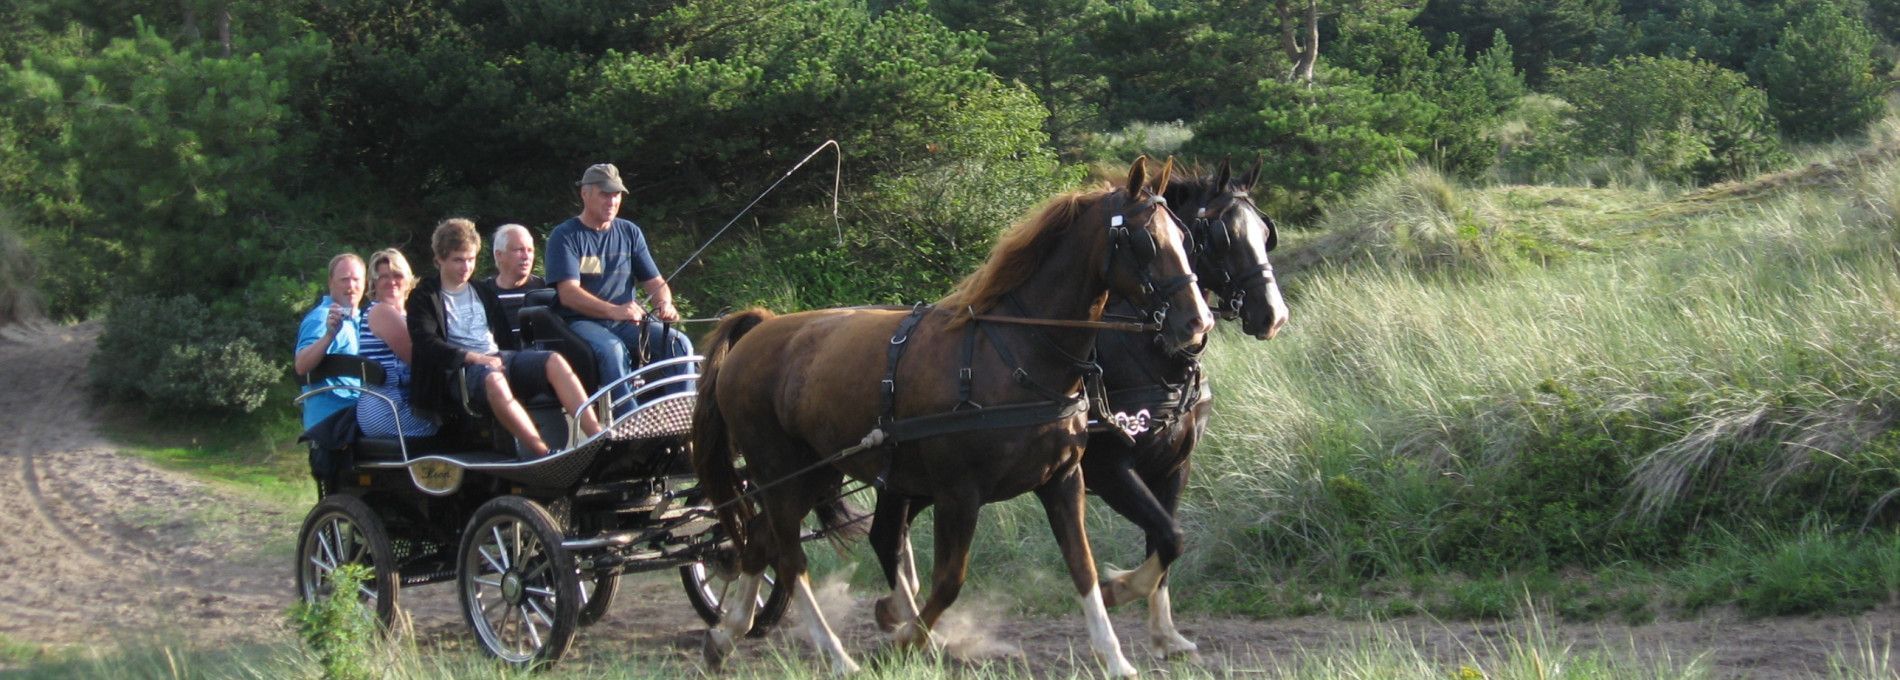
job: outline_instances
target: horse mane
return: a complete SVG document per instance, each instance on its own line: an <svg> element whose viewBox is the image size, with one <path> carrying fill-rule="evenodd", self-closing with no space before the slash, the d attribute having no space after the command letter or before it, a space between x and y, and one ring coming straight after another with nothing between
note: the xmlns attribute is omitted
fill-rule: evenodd
<svg viewBox="0 0 1900 680"><path fill-rule="evenodd" d="M1184 172L1178 166L1171 176L1163 194L1169 197L1171 207L1178 213L1185 209L1188 202L1209 199L1227 190L1228 187L1217 185L1217 178L1212 171L1197 165ZM1184 219L1192 219L1193 215L1180 215Z"/></svg>
<svg viewBox="0 0 1900 680"><path fill-rule="evenodd" d="M963 279L950 294L938 301L938 307L953 312L952 328L969 321L969 310L984 312L991 308L1002 295L1023 284L1042 262L1060 234L1086 210L1088 201L1107 195L1113 189L1103 187L1096 190L1077 191L1059 195L1045 202L1031 218L1017 223L998 237L985 264Z"/></svg>

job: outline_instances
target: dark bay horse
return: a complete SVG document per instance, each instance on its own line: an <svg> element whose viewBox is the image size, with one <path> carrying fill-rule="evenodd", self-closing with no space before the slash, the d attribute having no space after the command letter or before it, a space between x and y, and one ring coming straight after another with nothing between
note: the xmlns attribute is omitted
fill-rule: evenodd
<svg viewBox="0 0 1900 680"><path fill-rule="evenodd" d="M1192 276L1180 229L1159 199L1172 164L1151 176L1144 158L1136 160L1123 187L1062 195L1000 237L987 263L929 312L914 316L898 309L837 309L778 316L757 309L726 318L709 337L693 431L695 468L739 554L740 572L719 625L708 631L705 650L709 665L717 666L751 626L756 591L768 566L791 587L809 635L837 673L858 668L829 627L811 595L799 522L814 508L834 501L845 477L876 483L895 495L928 499L935 507L935 565L929 599L920 610L909 610L893 638L899 644L922 644L964 583L980 506L1033 491L1043 504L1087 619L1092 648L1112 674L1133 675L1107 617L1083 521L1084 501L1080 462L1088 428L1079 393L1097 328L1042 328L997 320L998 314L1020 320L1099 321L1111 289L1157 311L1164 341L1172 349L1196 346L1213 321ZM884 431L903 432L906 424L971 412L981 415L961 427L877 441ZM742 455L755 490L745 497L734 455ZM1041 413L1030 423L1004 413ZM892 374L888 397L881 377Z"/></svg>
<svg viewBox="0 0 1900 680"><path fill-rule="evenodd" d="M1148 603L1148 630L1153 648L1163 656L1197 657L1197 646L1179 633L1173 623L1166 577L1168 567L1183 551L1183 533L1175 517L1190 470L1189 457L1203 433L1213 403L1196 351L1171 351L1155 342L1152 333L1104 332L1096 344L1112 411L1134 417L1140 431L1130 440L1108 430L1091 433L1082 463L1087 489L1144 530L1147 544L1145 561L1134 571L1109 571L1101 586L1107 607L1146 597ZM1183 222L1191 245L1191 262L1204 293L1219 296L1225 318L1240 318L1244 333L1264 340L1274 337L1289 314L1266 255L1278 243L1274 225L1260 214L1247 194L1259 176L1260 161L1243 177L1234 179L1225 160L1214 174L1172 178L1165 192L1166 200ZM893 593L875 603L876 619L887 631L899 625L914 593L899 590L900 581L916 588L915 568L907 538L909 521L930 504L928 498L903 497L888 491L880 492L870 538ZM1136 313L1134 302L1112 294L1106 313L1112 317Z"/></svg>

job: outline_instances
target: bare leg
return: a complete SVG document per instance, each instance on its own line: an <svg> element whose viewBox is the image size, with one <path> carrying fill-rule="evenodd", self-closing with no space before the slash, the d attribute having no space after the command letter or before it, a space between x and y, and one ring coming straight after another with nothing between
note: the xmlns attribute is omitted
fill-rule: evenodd
<svg viewBox="0 0 1900 680"><path fill-rule="evenodd" d="M599 433L602 427L592 409L583 409L586 395L571 367L560 354L553 354L546 363L546 376L561 403L568 413L577 417L582 432L589 436Z"/></svg>
<svg viewBox="0 0 1900 680"><path fill-rule="evenodd" d="M497 372L491 372L485 375L483 388L486 392L491 410L504 429L521 441L532 457L545 456L549 451L548 445L544 442L524 409L514 397L503 375Z"/></svg>

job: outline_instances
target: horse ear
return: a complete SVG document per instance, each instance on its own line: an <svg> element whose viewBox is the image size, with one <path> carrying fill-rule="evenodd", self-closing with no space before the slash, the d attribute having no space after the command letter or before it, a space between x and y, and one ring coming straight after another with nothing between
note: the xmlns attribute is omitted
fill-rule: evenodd
<svg viewBox="0 0 1900 680"><path fill-rule="evenodd" d="M1230 164L1231 156L1224 156L1218 168L1216 185L1214 186L1223 191L1230 187Z"/></svg>
<svg viewBox="0 0 1900 680"><path fill-rule="evenodd" d="M1244 191L1251 190L1256 184L1263 166L1264 158L1263 154L1257 154L1255 162L1243 179L1240 188Z"/></svg>
<svg viewBox="0 0 1900 680"><path fill-rule="evenodd" d="M1174 157L1170 155L1157 175L1154 188L1152 190L1155 195L1160 195L1164 194L1168 185L1175 161Z"/></svg>
<svg viewBox="0 0 1900 680"><path fill-rule="evenodd" d="M1147 179L1147 169L1148 157L1144 154L1137 157L1130 168L1125 189L1127 194L1130 198L1137 196L1146 183Z"/></svg>

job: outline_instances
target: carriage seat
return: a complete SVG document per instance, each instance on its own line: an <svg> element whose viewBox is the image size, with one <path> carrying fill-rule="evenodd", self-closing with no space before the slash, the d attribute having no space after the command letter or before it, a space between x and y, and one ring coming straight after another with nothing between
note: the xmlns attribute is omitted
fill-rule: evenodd
<svg viewBox="0 0 1900 680"><path fill-rule="evenodd" d="M591 393L599 387L597 362L591 347L568 327L557 311L559 307L558 294L552 287L528 292L519 313L523 345L558 353L565 359L587 392Z"/></svg>

